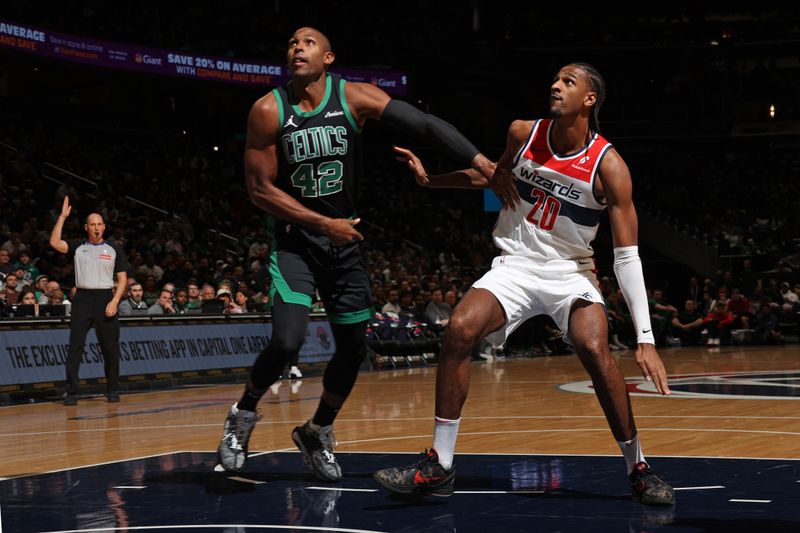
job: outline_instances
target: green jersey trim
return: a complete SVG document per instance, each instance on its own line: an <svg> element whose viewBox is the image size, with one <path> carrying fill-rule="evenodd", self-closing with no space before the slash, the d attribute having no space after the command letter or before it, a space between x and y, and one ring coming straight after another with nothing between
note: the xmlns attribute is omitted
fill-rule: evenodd
<svg viewBox="0 0 800 533"><path fill-rule="evenodd" d="M328 312L329 321L333 324L337 324L346 325L358 323L371 319L374 315L374 310L370 308L352 312L336 313Z"/></svg>
<svg viewBox="0 0 800 533"><path fill-rule="evenodd" d="M302 111L299 107L292 104L292 108L299 116L304 117L311 117L316 115L324 109L327 105L332 91L332 86L331 77L328 73L326 76L326 87L325 94L322 100L318 106L311 111L307 112Z"/></svg>
<svg viewBox="0 0 800 533"><path fill-rule="evenodd" d="M284 119L284 112L282 98L278 89L276 88L271 91L274 96L275 97L278 109L278 119L279 129L283 127Z"/></svg>
<svg viewBox="0 0 800 533"><path fill-rule="evenodd" d="M292 304L304 305L310 309L312 304L312 298L308 295L301 293L292 291L279 269L277 262L277 252L272 252L270 259L270 265L269 269L272 279L272 283L270 289L270 300L273 300L276 292L280 295L284 302Z"/></svg>
<svg viewBox="0 0 800 533"><path fill-rule="evenodd" d="M351 113L348 105L346 101L345 90L346 79L340 78L339 89L340 102L343 109L346 117L348 121L353 128L357 133L361 133L361 129L358 125Z"/></svg>

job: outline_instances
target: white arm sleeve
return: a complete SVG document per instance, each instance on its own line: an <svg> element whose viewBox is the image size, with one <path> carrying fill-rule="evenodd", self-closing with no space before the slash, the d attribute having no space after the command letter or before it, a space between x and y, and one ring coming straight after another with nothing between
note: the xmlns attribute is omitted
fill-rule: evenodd
<svg viewBox="0 0 800 533"><path fill-rule="evenodd" d="M650 314L641 262L638 252L638 246L630 246L626 247L619 247L614 249L614 272L632 316L637 335L637 343L644 343L655 344L650 318Z"/></svg>

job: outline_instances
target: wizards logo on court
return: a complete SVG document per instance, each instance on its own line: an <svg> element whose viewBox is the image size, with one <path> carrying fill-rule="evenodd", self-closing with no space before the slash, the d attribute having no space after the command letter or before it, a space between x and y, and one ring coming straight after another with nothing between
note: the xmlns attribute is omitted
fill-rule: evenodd
<svg viewBox="0 0 800 533"><path fill-rule="evenodd" d="M689 398L709 398L787 400L800 400L800 370L780 370L779 371L737 372L722 372L702 374L669 375L669 386L672 397ZM653 383L647 381L640 377L630 378L626 378L629 394L637 396L660 396ZM570 392L587 393L595 394L591 381L580 381L558 385L559 389Z"/></svg>

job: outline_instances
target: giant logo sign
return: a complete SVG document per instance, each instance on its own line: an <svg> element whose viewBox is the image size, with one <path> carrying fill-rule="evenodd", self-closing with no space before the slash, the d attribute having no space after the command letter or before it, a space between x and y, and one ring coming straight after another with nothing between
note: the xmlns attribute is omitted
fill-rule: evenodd
<svg viewBox="0 0 800 533"><path fill-rule="evenodd" d="M800 370L781 370L777 371L765 371L727 372L675 375L669 376L669 386L673 397L686 398L764 399L769 400L800 400ZM642 378L626 378L628 390L633 396L660 396L652 382L648 382ZM565 391L583 393L595 393L591 381L580 381L559 385L558 388Z"/></svg>

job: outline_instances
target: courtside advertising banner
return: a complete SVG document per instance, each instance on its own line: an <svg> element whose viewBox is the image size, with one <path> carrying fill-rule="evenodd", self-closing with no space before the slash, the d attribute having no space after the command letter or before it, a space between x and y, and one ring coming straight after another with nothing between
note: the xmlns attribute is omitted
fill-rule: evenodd
<svg viewBox="0 0 800 533"><path fill-rule="evenodd" d="M120 367L122 376L244 367L249 369L258 354L268 343L272 333L272 323L238 323L229 323L194 325L179 324L121 327L120 351L121 355ZM0 333L0 385L64 381L66 361L69 348L69 328L43 330L15 330ZM328 361L334 351L334 344L329 322L325 321L310 321L307 329L306 340L300 352L300 362L308 363ZM80 373L80 378L99 378L104 376L102 352L92 328L87 336Z"/></svg>

